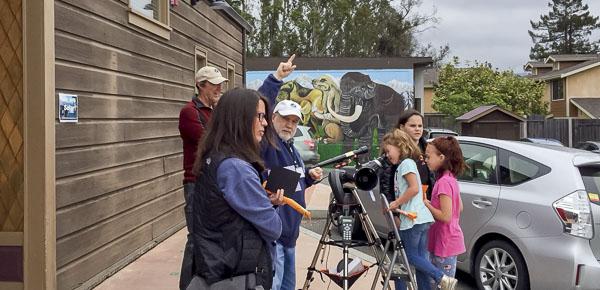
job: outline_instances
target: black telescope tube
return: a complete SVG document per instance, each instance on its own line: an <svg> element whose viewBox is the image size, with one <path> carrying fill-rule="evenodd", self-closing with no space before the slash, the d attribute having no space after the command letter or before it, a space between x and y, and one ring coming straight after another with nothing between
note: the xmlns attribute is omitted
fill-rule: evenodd
<svg viewBox="0 0 600 290"><path fill-rule="evenodd" d="M321 167L342 161L357 155L363 154L368 152L368 148L367 146L363 146L355 150L351 151L345 153L318 163L311 167L312 168Z"/></svg>

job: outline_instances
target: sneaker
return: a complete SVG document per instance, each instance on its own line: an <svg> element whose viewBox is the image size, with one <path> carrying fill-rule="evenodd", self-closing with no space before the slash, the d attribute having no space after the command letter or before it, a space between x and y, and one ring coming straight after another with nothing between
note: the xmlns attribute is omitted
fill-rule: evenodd
<svg viewBox="0 0 600 290"><path fill-rule="evenodd" d="M444 275L441 280L440 284L440 288L443 290L454 290L457 284L457 279Z"/></svg>

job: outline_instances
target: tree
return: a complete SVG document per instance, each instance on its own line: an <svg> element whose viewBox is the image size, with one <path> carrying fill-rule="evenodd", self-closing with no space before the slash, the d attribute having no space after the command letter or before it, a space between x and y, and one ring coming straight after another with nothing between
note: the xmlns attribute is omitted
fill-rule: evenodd
<svg viewBox="0 0 600 290"><path fill-rule="evenodd" d="M546 114L547 102L542 102L544 84L531 79L518 76L511 71L500 71L493 69L489 63L475 63L472 67L458 68L458 58L454 58L453 62L443 66L440 72L438 84L434 86L433 108L442 113L456 117L482 105L496 105L519 115Z"/></svg>
<svg viewBox="0 0 600 290"><path fill-rule="evenodd" d="M576 54L597 53L599 42L590 42L589 38L593 30L600 28L599 17L592 16L588 10L588 5L582 3L582 0L553 0L547 4L551 9L547 15L540 15L540 21L537 22L529 21L533 29L528 32L534 44L530 51L530 59L542 60L551 54Z"/></svg>
<svg viewBox="0 0 600 290"><path fill-rule="evenodd" d="M305 56L346 56L350 57L371 56L411 56L419 47L414 35L437 20L433 15L418 14L416 10L423 0L260 0L259 16L256 22L256 32L249 38L248 54L254 56L280 56L294 53ZM395 3L393 8L391 2Z"/></svg>

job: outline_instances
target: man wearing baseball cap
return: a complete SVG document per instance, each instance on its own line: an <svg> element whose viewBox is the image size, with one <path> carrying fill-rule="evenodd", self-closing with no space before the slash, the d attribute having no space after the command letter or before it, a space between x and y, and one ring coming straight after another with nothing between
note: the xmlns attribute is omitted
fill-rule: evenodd
<svg viewBox="0 0 600 290"><path fill-rule="evenodd" d="M263 141L261 155L264 159L267 170L282 167L300 173L300 179L294 193L284 193L305 208L305 189L312 185L314 181L321 178L323 172L321 168L306 169L302 159L293 142L293 137L296 132L298 124L302 117L300 104L289 100L283 100L278 103L273 110L272 123L277 136L274 147ZM281 206L276 209L282 221L282 233L276 244L275 272L272 288L274 290L295 290L295 251L296 241L299 235L299 228L302 216L289 206Z"/></svg>

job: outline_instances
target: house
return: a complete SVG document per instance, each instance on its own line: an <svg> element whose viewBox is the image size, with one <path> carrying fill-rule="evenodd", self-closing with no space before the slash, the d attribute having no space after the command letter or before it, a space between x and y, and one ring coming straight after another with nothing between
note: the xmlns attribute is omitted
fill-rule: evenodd
<svg viewBox="0 0 600 290"><path fill-rule="evenodd" d="M524 118L502 108L496 105L484 105L476 108L456 118L457 121L461 123L461 135L508 140L518 140L524 136L524 125L526 120Z"/></svg>
<svg viewBox="0 0 600 290"><path fill-rule="evenodd" d="M531 72L531 78L544 82L546 86L544 93L544 100L549 103L549 111L553 117L570 117L592 119L600 118L600 86L597 85L600 81L600 55L596 54L575 54L573 55L551 55L542 62L528 62L524 67L525 70Z"/></svg>
<svg viewBox="0 0 600 290"><path fill-rule="evenodd" d="M421 112L425 115L435 114L440 113L433 109L434 86L438 83L439 77L439 69L435 68L429 68L424 71L424 84L423 105L423 109Z"/></svg>
<svg viewBox="0 0 600 290"><path fill-rule="evenodd" d="M89 289L169 236L184 227L183 198L182 146L177 126L180 108L194 96L194 73L198 68L208 64L217 67L231 80L230 87L244 85L246 32L252 28L224 1L170 0L42 0L38 1L0 0L0 289Z"/></svg>

